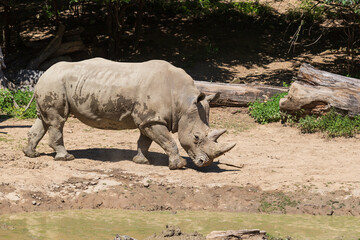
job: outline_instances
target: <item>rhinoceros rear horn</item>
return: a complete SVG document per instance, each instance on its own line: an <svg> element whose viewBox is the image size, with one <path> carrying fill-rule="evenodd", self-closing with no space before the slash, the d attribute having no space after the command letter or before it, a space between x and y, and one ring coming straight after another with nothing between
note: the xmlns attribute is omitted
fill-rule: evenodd
<svg viewBox="0 0 360 240"><path fill-rule="evenodd" d="M215 158L219 157L220 156L231 150L231 149L235 147L236 143L222 144L217 143L216 146L216 148L212 157Z"/></svg>
<svg viewBox="0 0 360 240"><path fill-rule="evenodd" d="M214 130L208 134L208 139L212 141L216 142L219 137L227 131L226 129L221 129L219 130Z"/></svg>

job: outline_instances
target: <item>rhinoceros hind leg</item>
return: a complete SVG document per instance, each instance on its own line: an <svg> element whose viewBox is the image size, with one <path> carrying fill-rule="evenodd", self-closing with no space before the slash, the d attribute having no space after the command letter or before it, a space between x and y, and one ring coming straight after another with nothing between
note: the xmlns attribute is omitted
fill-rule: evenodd
<svg viewBox="0 0 360 240"><path fill-rule="evenodd" d="M133 157L133 161L136 163L141 164L150 164L150 162L145 156L148 152L148 150L152 142L152 140L143 134L141 133L137 143L138 145L138 151L137 155Z"/></svg>
<svg viewBox="0 0 360 240"><path fill-rule="evenodd" d="M62 123L58 126L50 126L48 132L49 130L49 145L56 151L56 155L54 159L57 161L66 161L76 159L73 155L68 153L65 148L63 140L63 129L64 123Z"/></svg>
<svg viewBox="0 0 360 240"><path fill-rule="evenodd" d="M35 122L33 126L31 128L28 133L28 145L25 147L23 149L24 154L28 157L35 158L33 157L38 157L40 154L37 152L35 150L40 140L42 139L46 132L48 127L43 121L38 118Z"/></svg>
<svg viewBox="0 0 360 240"><path fill-rule="evenodd" d="M172 170L182 168L186 166L186 160L181 157L180 157L178 149L175 141L172 137L169 131L166 126L162 125L152 125L143 129L144 134L145 134L151 139L161 146L169 157L169 168Z"/></svg>

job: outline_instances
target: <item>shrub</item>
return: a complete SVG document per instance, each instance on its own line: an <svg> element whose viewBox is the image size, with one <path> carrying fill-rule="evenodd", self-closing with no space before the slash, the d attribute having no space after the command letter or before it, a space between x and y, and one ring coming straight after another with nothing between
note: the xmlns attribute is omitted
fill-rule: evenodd
<svg viewBox="0 0 360 240"><path fill-rule="evenodd" d="M28 118L35 118L37 117L36 110L36 106L35 101L31 104L29 109L26 112L24 111L27 105L31 99L33 92L28 90L20 90L14 91L4 90L0 90L0 114L4 114L9 116L23 119ZM19 105L18 107L14 106L14 101Z"/></svg>
<svg viewBox="0 0 360 240"><path fill-rule="evenodd" d="M297 125L300 129L302 133L307 133L322 132L326 133L330 137L352 137L360 131L360 116L358 116L351 118L347 116L343 116L335 112L335 110L331 110L330 112L323 116L318 117L316 116L308 116L299 119L299 121Z"/></svg>
<svg viewBox="0 0 360 240"><path fill-rule="evenodd" d="M348 137L353 137L360 129L359 120L360 120L359 116L352 118L338 114L333 110L326 114L326 115L319 118L319 130L325 132L327 132L330 137L337 137L341 136Z"/></svg>
<svg viewBox="0 0 360 240"><path fill-rule="evenodd" d="M266 124L272 122L276 122L280 120L281 118L281 114L279 106L279 103L280 99L284 97L288 93L282 93L272 96L269 100L264 102L256 101L252 103L249 104L249 113L255 120L257 122L261 124Z"/></svg>

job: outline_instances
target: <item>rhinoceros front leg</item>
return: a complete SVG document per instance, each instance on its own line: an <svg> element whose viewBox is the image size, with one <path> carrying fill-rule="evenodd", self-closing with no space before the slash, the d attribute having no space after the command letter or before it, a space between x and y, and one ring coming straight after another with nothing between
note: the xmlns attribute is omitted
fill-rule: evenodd
<svg viewBox="0 0 360 240"><path fill-rule="evenodd" d="M138 152L136 156L134 156L133 160L135 163L144 164L150 164L149 160L144 156L148 153L148 150L152 142L152 140L148 137L146 136L142 133L140 133L140 136L137 143L138 145Z"/></svg>
<svg viewBox="0 0 360 240"><path fill-rule="evenodd" d="M186 160L179 155L179 152L175 141L172 137L169 131L165 126L161 125L154 125L143 128L143 133L147 135L150 139L154 141L161 146L169 157L169 167L171 170L176 169L178 169L186 166Z"/></svg>

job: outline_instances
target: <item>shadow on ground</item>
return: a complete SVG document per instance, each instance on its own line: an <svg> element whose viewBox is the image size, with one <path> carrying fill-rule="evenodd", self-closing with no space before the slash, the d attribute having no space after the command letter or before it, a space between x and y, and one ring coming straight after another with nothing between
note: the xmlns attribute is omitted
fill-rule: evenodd
<svg viewBox="0 0 360 240"><path fill-rule="evenodd" d="M76 159L88 159L98 161L107 162L130 161L137 153L137 151L125 149L115 149L93 148L87 148L89 149L69 150L68 152L74 155ZM200 168L195 165L189 157L181 156L187 160L187 168L194 169L201 172L217 172L236 171L240 170L229 170L220 168L218 163L214 162L211 166ZM160 153L153 152L149 152L148 157L150 161L151 165L158 166L168 166L169 162L168 161L168 156L164 154ZM56 153L52 153L48 154L41 154L46 155L54 157Z"/></svg>

